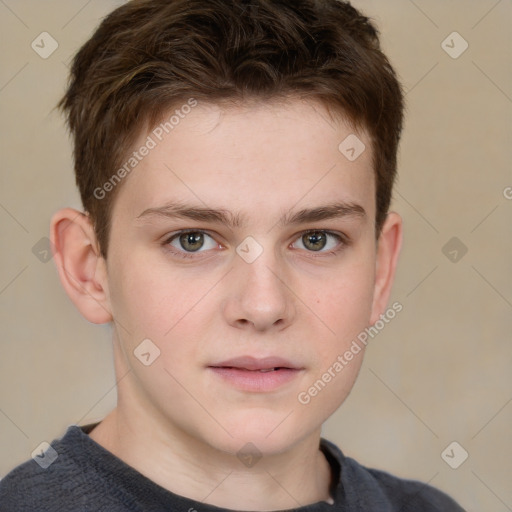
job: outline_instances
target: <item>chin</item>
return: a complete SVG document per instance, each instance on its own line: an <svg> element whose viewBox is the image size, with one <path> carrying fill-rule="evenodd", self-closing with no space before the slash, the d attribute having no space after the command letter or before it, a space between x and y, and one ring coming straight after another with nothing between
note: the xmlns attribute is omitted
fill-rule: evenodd
<svg viewBox="0 0 512 512"><path fill-rule="evenodd" d="M250 416L245 414L243 420L231 422L226 428L231 435L226 434L218 437L210 443L215 448L228 453L239 456L246 451L253 451L262 455L276 455L287 451L307 433L304 429L304 424L300 425L288 418L283 421L287 414L280 414L278 421L273 413L266 418L259 410Z"/></svg>

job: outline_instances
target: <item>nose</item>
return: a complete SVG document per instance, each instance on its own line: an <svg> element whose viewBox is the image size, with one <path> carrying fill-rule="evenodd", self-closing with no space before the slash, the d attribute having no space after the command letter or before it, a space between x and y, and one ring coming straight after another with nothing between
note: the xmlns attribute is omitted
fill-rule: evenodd
<svg viewBox="0 0 512 512"><path fill-rule="evenodd" d="M236 268L230 274L230 285L228 289L228 295L224 304L224 314L228 323L234 327L258 331L277 330L285 329L293 320L295 313L294 296L286 282L287 280L282 268L277 265L276 259L265 251L254 262L248 263L240 258L234 263Z"/></svg>

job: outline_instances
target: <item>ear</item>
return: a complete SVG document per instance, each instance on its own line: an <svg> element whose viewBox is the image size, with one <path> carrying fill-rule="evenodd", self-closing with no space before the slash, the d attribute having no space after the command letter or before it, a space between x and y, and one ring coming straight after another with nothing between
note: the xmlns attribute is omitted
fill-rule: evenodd
<svg viewBox="0 0 512 512"><path fill-rule="evenodd" d="M87 214L71 208L65 208L56 212L51 219L50 238L53 245L54 258L61 282L67 294L80 312L88 321L98 324L107 323L112 320L108 289L108 283L105 260L101 255L91 220Z"/></svg>
<svg viewBox="0 0 512 512"><path fill-rule="evenodd" d="M377 244L377 251L374 293L371 317L371 326L377 321L384 312L387 305L393 283L399 255L401 250L403 229L401 216L394 212L389 212L382 228Z"/></svg>

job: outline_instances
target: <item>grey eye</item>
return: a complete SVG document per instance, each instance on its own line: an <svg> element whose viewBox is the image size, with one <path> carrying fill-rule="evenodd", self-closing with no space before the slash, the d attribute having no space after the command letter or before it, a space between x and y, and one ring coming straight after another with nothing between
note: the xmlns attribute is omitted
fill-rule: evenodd
<svg viewBox="0 0 512 512"><path fill-rule="evenodd" d="M178 238L182 248L188 251L196 251L200 249L204 243L204 235L198 232L196 233L187 233L183 234Z"/></svg>
<svg viewBox="0 0 512 512"><path fill-rule="evenodd" d="M295 243L300 243L298 248L307 250L309 252L327 252L336 249L337 245L343 244L344 240L340 235L321 230L314 230L303 233Z"/></svg>
<svg viewBox="0 0 512 512"><path fill-rule="evenodd" d="M301 239L303 244L306 248L313 251L318 251L322 249L326 246L327 242L327 237L326 233L320 231L317 231L304 234Z"/></svg>
<svg viewBox="0 0 512 512"><path fill-rule="evenodd" d="M171 238L168 243L176 250L182 252L197 252L201 250L214 249L217 245L215 241L210 235L201 231L189 231L182 233L178 233Z"/></svg>

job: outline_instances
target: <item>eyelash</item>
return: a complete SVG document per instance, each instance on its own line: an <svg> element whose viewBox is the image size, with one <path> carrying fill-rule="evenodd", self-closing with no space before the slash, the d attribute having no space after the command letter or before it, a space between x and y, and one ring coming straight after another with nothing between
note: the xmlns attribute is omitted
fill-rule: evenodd
<svg viewBox="0 0 512 512"><path fill-rule="evenodd" d="M308 251L312 257L319 257L334 256L343 250L346 246L350 245L350 240L344 235L332 232L328 230L316 229L309 229L299 233L295 240L297 240L310 233L323 233L336 238L340 244L335 249L325 252L319 252L319 254L315 254L315 251ZM167 250L177 257L185 259L197 259L196 252L178 251L176 250L169 245L173 240L184 234L191 233L203 233L213 238L215 238L206 231L198 229L187 229L171 234L162 244Z"/></svg>

